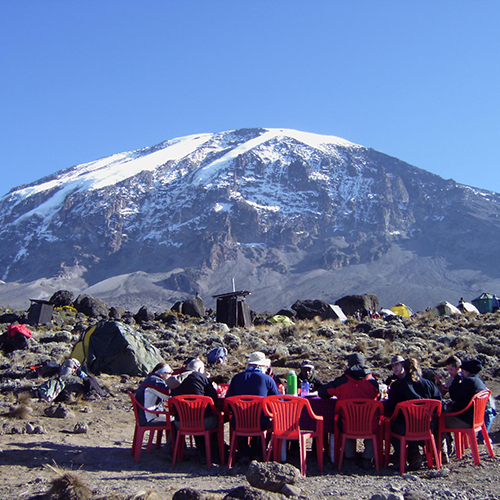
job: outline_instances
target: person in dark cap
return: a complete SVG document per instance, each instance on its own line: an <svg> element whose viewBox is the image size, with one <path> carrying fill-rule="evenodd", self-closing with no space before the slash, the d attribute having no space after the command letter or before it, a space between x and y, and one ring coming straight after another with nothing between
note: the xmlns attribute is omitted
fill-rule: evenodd
<svg viewBox="0 0 500 500"><path fill-rule="evenodd" d="M300 372L298 375L298 387L301 387L302 382L306 381L309 382L309 392L312 393L317 392L320 386L324 385L319 379L315 377L315 368L313 363L309 360L304 360L300 366Z"/></svg>
<svg viewBox="0 0 500 500"><path fill-rule="evenodd" d="M376 400L379 396L379 385L366 365L364 356L360 353L351 353L347 359L347 368L343 375L324 385L319 387L318 391L318 395L322 398L326 399L334 396L340 399L371 399ZM373 465L374 453L372 440L365 440L365 448L363 454L363 467L369 470ZM352 439L347 439L345 449L345 459L350 460L355 459L356 440ZM339 419L339 428L342 425Z"/></svg>
<svg viewBox="0 0 500 500"><path fill-rule="evenodd" d="M386 369L391 370L393 372L383 383L390 387L392 383L398 379L404 378L405 372L403 364L406 358L400 355L396 355L392 357L390 364L386 365Z"/></svg>
<svg viewBox="0 0 500 500"><path fill-rule="evenodd" d="M481 361L474 359L463 361L461 368L462 376L459 383L453 383L449 388L449 394L451 402L446 405L445 413L449 413L458 412L464 409L470 402L474 395L486 389L485 385L478 375L482 368ZM470 427L473 422L473 409L470 408L459 416L445 417L446 426L451 428Z"/></svg>

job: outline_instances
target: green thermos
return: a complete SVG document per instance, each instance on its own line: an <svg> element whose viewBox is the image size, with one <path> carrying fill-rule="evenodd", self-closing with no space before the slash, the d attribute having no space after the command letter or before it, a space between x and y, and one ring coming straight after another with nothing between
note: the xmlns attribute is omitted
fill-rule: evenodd
<svg viewBox="0 0 500 500"><path fill-rule="evenodd" d="M297 376L293 370L291 371L290 371L287 377L287 395L292 395L297 396Z"/></svg>

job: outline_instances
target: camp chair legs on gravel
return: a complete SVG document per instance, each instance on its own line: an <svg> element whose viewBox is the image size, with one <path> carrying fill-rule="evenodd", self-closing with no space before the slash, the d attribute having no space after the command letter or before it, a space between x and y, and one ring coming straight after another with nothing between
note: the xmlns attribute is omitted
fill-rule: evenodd
<svg viewBox="0 0 500 500"><path fill-rule="evenodd" d="M426 454L428 467L432 467L434 458L437 470L440 469L441 463L432 429L432 423L433 419L441 414L441 401L430 399L415 399L398 403L395 408L393 414L386 422L386 449L385 462L388 466L391 437L400 440L400 462L399 466L401 475L405 472L407 453L407 443L411 441L423 441ZM399 434L391 430L391 422L395 420L399 412L403 414L406 430L404 434Z"/></svg>
<svg viewBox="0 0 500 500"><path fill-rule="evenodd" d="M347 439L372 439L374 451L376 471L378 472L382 459L382 454L383 428L381 424L381 418L383 414L383 406L381 402L367 399L349 399L347 400L337 400L336 407L336 412L340 418L337 421L337 426L341 418L342 426L342 432L339 428L339 435L341 439L338 467L339 472L342 468L344 452Z"/></svg>
<svg viewBox="0 0 500 500"><path fill-rule="evenodd" d="M150 452L154 438L155 433L157 433L156 447L160 449L163 431L165 431L165 435L166 441L171 430L170 415L169 411L154 411L146 409L140 404L132 393L128 392L133 407L135 418L135 427L131 453L135 462L139 462L144 435L148 431L150 432L148 441L147 452ZM167 422L150 423L143 425L140 424L139 415L139 409L141 409L146 413L150 413L160 415L165 415Z"/></svg>
<svg viewBox="0 0 500 500"><path fill-rule="evenodd" d="M173 467L177 461L182 461L185 441L185 436L204 436L205 442L207 467L210 468L212 463L212 453L210 439L212 434L217 433L220 462L221 466L224 461L224 422L222 414L216 410L213 400L209 396L195 395L182 395L169 398L169 408L171 412L175 417L176 421L173 425L177 428L175 433L176 437L173 453ZM209 407L212 414L217 420L217 425L213 428L209 429L205 429L205 412Z"/></svg>
<svg viewBox="0 0 500 500"><path fill-rule="evenodd" d="M490 390L484 390L474 395L467 407L458 412L441 414L439 432L440 432L439 449L441 456L442 433L449 432L453 432L455 436L455 441L456 455L459 460L463 456L464 450L468 442L470 446L475 466L480 464L480 460L477 439L477 433L481 430L490 457L494 457L493 449L484 422L484 416L487 402L491 394ZM473 423L470 427L466 427L464 421L464 427L455 428L446 426L446 417L459 416L473 406Z"/></svg>
<svg viewBox="0 0 500 500"><path fill-rule="evenodd" d="M323 417L315 415L307 399L294 396L279 395L275 396L269 396L264 399L264 410L265 414L272 418L272 437L267 459L269 460L272 451L275 462L280 460L281 448L282 443L291 440L297 440L299 443L300 459L300 470L302 475L306 476L306 444L308 439L312 438L316 438L316 444L318 467L321 473L323 469ZM300 430L300 420L301 414L304 409L309 413L310 417L316 421L316 431Z"/></svg>
<svg viewBox="0 0 500 500"><path fill-rule="evenodd" d="M261 441L263 461L267 457L266 442L266 437L267 431L261 429L261 421L263 413L263 402L264 398L260 396L240 396L227 397L224 402L224 409L225 413L231 415L230 422L230 449L228 461L228 468L232 467L238 445L237 437L260 437Z"/></svg>

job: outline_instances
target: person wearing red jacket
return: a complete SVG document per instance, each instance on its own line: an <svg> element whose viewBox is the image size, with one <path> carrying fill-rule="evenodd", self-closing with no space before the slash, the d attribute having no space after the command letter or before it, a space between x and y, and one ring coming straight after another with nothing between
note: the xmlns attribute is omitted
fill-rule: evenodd
<svg viewBox="0 0 500 500"><path fill-rule="evenodd" d="M373 376L370 370L366 365L364 356L360 353L351 353L347 359L347 368L343 375L318 388L318 394L321 398L326 399L333 397L340 399L371 399L376 400L379 396L379 384ZM363 467L367 469L373 467L374 452L372 440L365 440L365 448L363 454ZM353 460L355 456L356 440L347 439L345 449L345 460ZM342 421L339 419L338 424L341 431L342 429Z"/></svg>

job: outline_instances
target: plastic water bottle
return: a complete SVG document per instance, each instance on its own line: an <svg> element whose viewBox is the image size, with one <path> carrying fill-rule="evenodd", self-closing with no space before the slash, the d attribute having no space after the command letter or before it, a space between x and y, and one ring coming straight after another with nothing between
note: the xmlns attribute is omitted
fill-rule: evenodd
<svg viewBox="0 0 500 500"><path fill-rule="evenodd" d="M309 394L310 389L310 385L308 381L307 380L303 380L301 384L301 396L303 397L307 397Z"/></svg>
<svg viewBox="0 0 500 500"><path fill-rule="evenodd" d="M297 376L294 371L290 371L287 377L287 394L296 396L297 394Z"/></svg>

